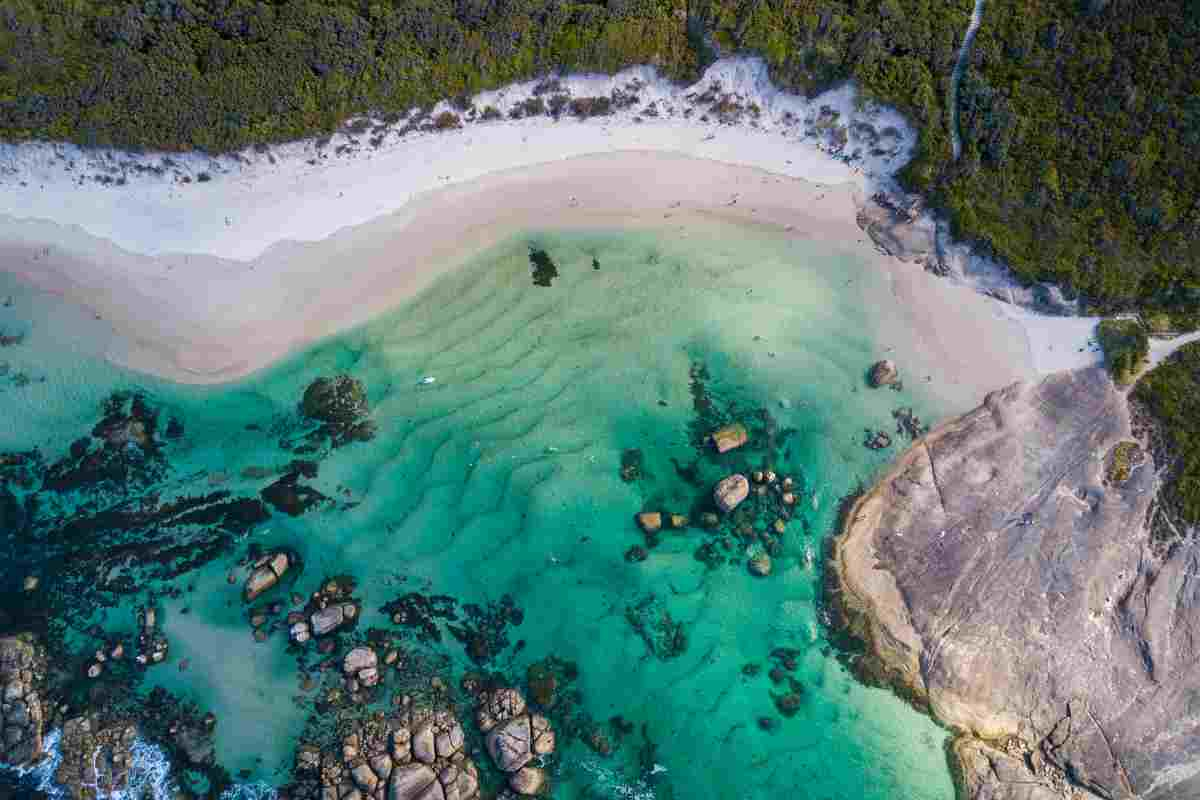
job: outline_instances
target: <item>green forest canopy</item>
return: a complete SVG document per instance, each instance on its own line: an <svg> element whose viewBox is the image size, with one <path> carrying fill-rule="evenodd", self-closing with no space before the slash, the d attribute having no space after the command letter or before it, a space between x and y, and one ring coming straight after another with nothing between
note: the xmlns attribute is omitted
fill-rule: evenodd
<svg viewBox="0 0 1200 800"><path fill-rule="evenodd" d="M557 70L615 71L631 64L655 64L671 79L692 80L716 53L757 52L766 59L778 84L807 93L852 76L870 96L902 109L922 132L917 155L901 177L951 214L958 231L1006 261L1026 281L1052 281L1080 293L1100 310L1152 309L1168 328L1195 325L1200 289L1200 0L1159 0L1150 11L1126 0L1015 0L988 4L958 99L965 152L957 162L951 155L948 102L950 75L973 3L965 0L431 0L6 0L0 7L0 136L10 141L39 138L146 149L224 151L333 130L349 116L368 111L383 116Z"/></svg>

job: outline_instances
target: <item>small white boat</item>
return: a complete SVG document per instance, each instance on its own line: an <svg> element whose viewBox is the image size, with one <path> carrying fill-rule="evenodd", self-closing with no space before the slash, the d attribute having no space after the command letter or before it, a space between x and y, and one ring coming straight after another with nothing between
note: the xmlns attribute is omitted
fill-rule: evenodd
<svg viewBox="0 0 1200 800"><path fill-rule="evenodd" d="M424 376L418 381L419 385L430 385L435 383L437 379L433 376Z"/></svg>

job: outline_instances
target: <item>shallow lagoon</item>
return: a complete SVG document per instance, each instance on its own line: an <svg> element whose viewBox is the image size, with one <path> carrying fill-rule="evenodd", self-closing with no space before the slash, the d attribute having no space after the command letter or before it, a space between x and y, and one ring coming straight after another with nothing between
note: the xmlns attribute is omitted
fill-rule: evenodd
<svg viewBox="0 0 1200 800"><path fill-rule="evenodd" d="M131 568L134 590L113 596L113 607L81 610L63 640L84 660L91 647L83 621L112 633L134 631L136 606L154 602L170 645L169 663L148 669L137 691L159 686L217 716L217 761L245 782L285 783L293 749L321 692L301 686L316 660L289 653L283 629L256 643L239 590L226 579L250 546L293 548L305 565L276 596L313 592L327 576L353 575L364 611L355 636L372 627L395 628L381 606L411 591L495 610L507 596L523 617L500 626L503 640L485 665L520 681L529 665L553 655L577 666L573 715L603 728L617 714L634 727L605 758L576 738L560 737L555 798L952 798L944 731L889 693L858 685L837 657L820 617L822 554L840 498L871 477L896 451L863 448L864 427L894 431L891 410L908 405L928 420L966 409L944 407L923 380L896 392L865 387L865 368L885 354L905 363L880 342L873 310L884 276L854 255L770 232L714 225L647 232L535 232L516 237L441 279L406 306L237 384L214 388L181 387L114 370L69 334L91 323L60 308L54 325L44 319L48 301L18 293L3 325L28 336L2 354L9 363L0 446L9 451L39 446L50 460L95 423L103 399L114 389L141 389L161 414L180 419L185 433L163 447L170 468L152 488L167 497L207 491L254 498L295 455L302 428L296 408L305 387L317 376L347 373L365 382L377 431L373 440L320 451L318 476L303 482L331 499L296 517L281 513L233 537L219 556L170 580L178 596ZM694 522L712 484L734 468L756 468L767 462L802 488L768 578L750 576L743 541L703 563L695 552L714 537ZM693 513L693 528L665 532L644 561L630 563L624 554L644 540L632 517L644 508ZM707 425L727 418L745 421L753 434L748 446L717 459L697 439ZM45 592L55 592L55 568L42 553L24 546L5 576L10 587L32 572L45 575ZM443 625L440 642L413 647L449 658L448 680L477 667ZM559 273L544 287L531 280L530 247L547 252ZM769 675L777 648L792 651L797 668L777 685ZM794 691L802 697L794 717L780 714L771 696ZM622 480L622 457L641 451L639 478ZM772 518L753 519L760 533Z"/></svg>

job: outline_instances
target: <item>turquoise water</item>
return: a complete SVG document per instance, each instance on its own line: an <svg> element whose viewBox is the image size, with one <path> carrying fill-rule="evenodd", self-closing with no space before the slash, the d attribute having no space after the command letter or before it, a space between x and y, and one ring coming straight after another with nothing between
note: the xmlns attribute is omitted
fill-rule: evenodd
<svg viewBox="0 0 1200 800"><path fill-rule="evenodd" d="M319 460L319 475L302 481L331 499L296 517L276 511L170 578L116 560L68 581L44 533L19 538L5 578L10 586L31 572L44 575L42 597L70 591L82 599L44 602L69 623L59 646L87 665L89 625L132 636L138 605L156 605L171 655L135 682L138 697L157 685L217 716L217 761L241 781L285 784L296 740L313 718L315 692L301 686L318 657L290 652L283 630L255 642L238 586L227 581L251 546L292 548L305 565L272 598L316 591L328 576L352 575L364 611L353 639L371 628L400 633L381 607L407 592L450 596L460 604L516 604L524 618L504 629L485 667L520 681L529 665L551 656L576 664L570 720L555 720L560 729L603 729L617 747L604 757L575 736L560 736L555 798L826 798L940 800L954 796L943 752L947 733L888 693L858 685L836 656L820 617L822 554L841 497L869 479L896 451L863 448L864 427L893 431L892 409L909 405L929 420L953 412L920 385L898 392L866 389L863 371L883 354L871 309L883 278L852 254L762 231L715 226L647 232L532 232L515 237L448 275L404 307L234 385L211 388L182 387L115 370L99 358L103 343L77 333L92 322L39 298L15 288L0 325L27 332L26 341L0 352L8 366L1 393L0 451L39 447L50 462L97 422L102 401L115 389L137 389L184 433L164 443L163 468L143 485L56 497L60 519L154 493L156 502L215 491L252 499L297 456ZM758 549L730 534L707 565L695 553L716 537L697 518L713 484L731 470L762 467L793 477L801 491L766 578L751 576L745 562ZM296 455L305 429L296 405L313 378L343 373L364 381L377 431L373 440ZM645 542L633 516L644 509L692 513L692 527L664 533L642 562L627 561L626 551ZM753 434L748 446L717 459L697 438L708 425L742 420ZM440 622L441 641L411 647L445 657L448 682L478 667ZM546 251L559 271L548 287L531 281L530 247ZM787 648L796 667L773 683L771 652ZM89 544L87 558L135 535L125 529ZM641 451L639 478L622 480L622 455ZM799 694L794 716L780 714L772 695ZM178 541L212 541L186 525L168 531ZM97 607L84 580L101 580L109 607ZM778 513L745 520L761 537ZM606 722L617 714L634 729L622 738ZM79 698L90 689L77 678L69 688Z"/></svg>

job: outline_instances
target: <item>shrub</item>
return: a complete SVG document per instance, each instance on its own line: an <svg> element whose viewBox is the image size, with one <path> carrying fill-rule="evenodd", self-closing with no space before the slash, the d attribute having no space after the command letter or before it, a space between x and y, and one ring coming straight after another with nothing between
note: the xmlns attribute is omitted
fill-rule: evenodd
<svg viewBox="0 0 1200 800"><path fill-rule="evenodd" d="M1106 365L1115 382L1123 386L1131 384L1145 364L1149 354L1149 335L1140 321L1132 319L1110 319L1101 321L1097 330L1097 338L1104 353Z"/></svg>

